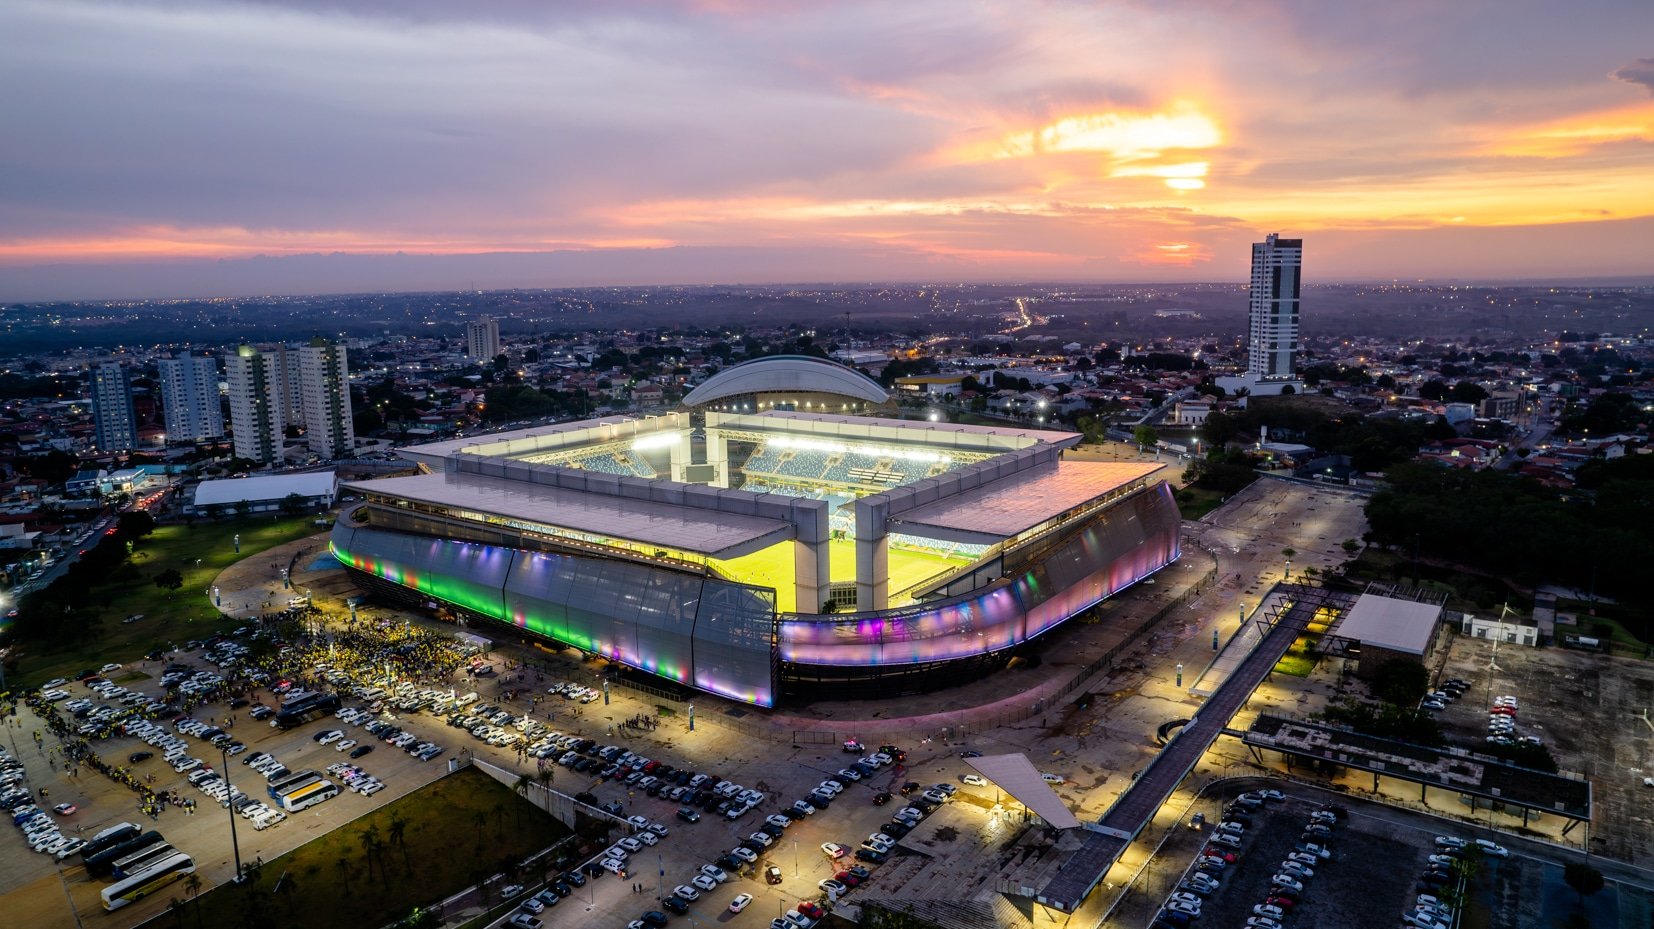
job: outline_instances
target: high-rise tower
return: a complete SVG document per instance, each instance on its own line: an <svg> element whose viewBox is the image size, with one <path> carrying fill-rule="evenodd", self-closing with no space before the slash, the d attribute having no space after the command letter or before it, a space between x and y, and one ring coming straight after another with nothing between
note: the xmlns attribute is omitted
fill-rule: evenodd
<svg viewBox="0 0 1654 929"><path fill-rule="evenodd" d="M466 323L466 340L468 357L486 363L490 362L500 353L499 323L491 317L482 316Z"/></svg>
<svg viewBox="0 0 1654 929"><path fill-rule="evenodd" d="M182 357L161 359L158 364L164 408L167 440L174 443L187 443L220 437L225 434L218 385L217 361L211 357L195 357L186 352Z"/></svg>
<svg viewBox="0 0 1654 929"><path fill-rule="evenodd" d="M1250 276L1247 345L1247 369L1242 377L1218 377L1217 385L1232 393L1246 392L1255 396L1298 392L1302 389L1297 377L1296 362L1299 349L1302 239L1282 239L1276 234L1269 234L1263 242L1253 244Z"/></svg>
<svg viewBox="0 0 1654 929"><path fill-rule="evenodd" d="M226 362L234 453L236 457L248 459L266 465L274 463L282 456L284 428L282 420L282 384L280 355L262 353L252 346L242 345Z"/></svg>
<svg viewBox="0 0 1654 929"><path fill-rule="evenodd" d="M355 441L346 347L319 338L300 348L300 364L307 443L311 452L325 459L348 457L354 452Z"/></svg>
<svg viewBox="0 0 1654 929"><path fill-rule="evenodd" d="M91 392L95 424L95 442L99 452L106 453L130 451L137 446L137 421L133 403L129 370L120 363L111 361L97 365L92 369Z"/></svg>

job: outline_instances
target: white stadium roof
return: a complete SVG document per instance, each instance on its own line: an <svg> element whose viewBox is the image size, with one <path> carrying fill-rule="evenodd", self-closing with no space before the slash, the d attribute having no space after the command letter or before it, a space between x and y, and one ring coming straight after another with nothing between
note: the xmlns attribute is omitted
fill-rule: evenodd
<svg viewBox="0 0 1654 929"><path fill-rule="evenodd" d="M755 359L723 369L689 392L683 399L685 406L699 406L731 397L773 392L824 393L848 397L880 405L889 399L888 392L877 382L855 370L833 361L808 356L780 355Z"/></svg>
<svg viewBox="0 0 1654 929"><path fill-rule="evenodd" d="M465 472L450 472L347 483L347 489L366 494L383 494L455 510L520 521L721 558L734 558L795 537L793 526L782 520L597 493Z"/></svg>
<svg viewBox="0 0 1654 929"><path fill-rule="evenodd" d="M964 759L968 764L1054 828L1067 829L1080 827L1080 822L1025 755L1018 753Z"/></svg>
<svg viewBox="0 0 1654 929"><path fill-rule="evenodd" d="M1162 470L1166 466L1159 463L1058 461L1056 467L1029 472L1015 480L999 481L924 505L892 517L892 523L918 535L989 544L1017 536L1049 520Z"/></svg>
<svg viewBox="0 0 1654 929"><path fill-rule="evenodd" d="M196 507L211 505L233 504L244 501L251 502L281 500L292 494L307 498L334 496L338 479L334 470L201 481L195 488L194 503Z"/></svg>

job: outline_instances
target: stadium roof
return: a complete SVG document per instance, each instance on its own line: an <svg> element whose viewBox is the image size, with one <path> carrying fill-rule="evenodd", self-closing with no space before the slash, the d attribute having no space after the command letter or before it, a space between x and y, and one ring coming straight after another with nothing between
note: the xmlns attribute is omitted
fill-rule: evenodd
<svg viewBox="0 0 1654 929"><path fill-rule="evenodd" d="M1058 461L1055 467L1020 473L1014 480L1002 480L905 511L891 518L892 525L906 526L915 535L976 543L992 543L1017 536L1057 516L1142 479L1166 467L1160 463Z"/></svg>
<svg viewBox="0 0 1654 929"><path fill-rule="evenodd" d="M1063 801L1052 789L1025 754L1018 753L965 759L968 764L1054 828L1065 829L1080 827L1081 823Z"/></svg>
<svg viewBox="0 0 1654 929"><path fill-rule="evenodd" d="M1414 601L1367 594L1361 596L1340 623L1335 635L1362 643L1409 654L1423 655L1427 650L1442 612L1442 604Z"/></svg>
<svg viewBox="0 0 1654 929"><path fill-rule="evenodd" d="M198 507L210 505L234 504L242 501L255 502L284 499L293 493L306 498L334 496L337 484L337 476L335 471L322 471L238 478L232 478L202 481L195 488L194 505Z"/></svg>
<svg viewBox="0 0 1654 929"><path fill-rule="evenodd" d="M721 558L739 557L794 537L794 528L785 521L556 487L465 472L454 472L346 483L347 488L364 494L386 494L435 506L478 513Z"/></svg>
<svg viewBox="0 0 1654 929"><path fill-rule="evenodd" d="M837 362L808 356L780 355L760 358L723 369L689 392L683 399L685 406L698 406L733 397L759 393L788 392L823 393L848 397L870 403L883 404L889 399L887 391L874 380Z"/></svg>

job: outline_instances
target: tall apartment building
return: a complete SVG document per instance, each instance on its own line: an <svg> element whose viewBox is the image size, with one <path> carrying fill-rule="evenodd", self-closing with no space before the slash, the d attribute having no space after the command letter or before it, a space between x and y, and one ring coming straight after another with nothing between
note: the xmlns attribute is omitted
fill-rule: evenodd
<svg viewBox="0 0 1654 929"><path fill-rule="evenodd" d="M299 349L304 414L307 444L311 452L323 458L341 458L353 454L355 441L346 349L344 345L331 343L322 339L315 339Z"/></svg>
<svg viewBox="0 0 1654 929"><path fill-rule="evenodd" d="M189 443L224 436L224 427L218 383L217 360L211 357L195 357L186 352L182 357L162 359L158 363L167 438L170 443Z"/></svg>
<svg viewBox="0 0 1654 929"><path fill-rule="evenodd" d="M1298 391L1303 388L1297 377L1296 362L1299 349L1302 239L1282 239L1276 234L1269 234L1264 242L1253 244L1249 293L1247 357L1247 369L1244 376L1219 378L1216 383L1231 393L1244 389L1253 395L1272 395Z"/></svg>
<svg viewBox="0 0 1654 929"><path fill-rule="evenodd" d="M129 370L119 363L111 361L94 366L91 373L91 395L95 425L94 438L97 450L104 453L129 451L137 447L137 419L133 404Z"/></svg>
<svg viewBox="0 0 1654 929"><path fill-rule="evenodd" d="M284 432L282 392L284 382L280 356L274 353L266 354L251 346L242 345L234 355L226 357L226 372L229 394L234 455L266 465L276 463L282 456Z"/></svg>
<svg viewBox="0 0 1654 929"><path fill-rule="evenodd" d="M491 317L483 316L467 322L466 329L467 357L484 362L489 362L500 353L500 339L498 322Z"/></svg>

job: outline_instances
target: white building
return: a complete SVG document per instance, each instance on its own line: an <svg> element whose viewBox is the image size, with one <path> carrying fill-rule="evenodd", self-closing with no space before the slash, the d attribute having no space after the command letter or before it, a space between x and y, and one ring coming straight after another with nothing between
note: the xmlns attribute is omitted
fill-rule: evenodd
<svg viewBox="0 0 1654 929"><path fill-rule="evenodd" d="M500 353L500 339L498 322L491 317L482 316L466 323L466 353L470 358L485 362L490 361Z"/></svg>
<svg viewBox="0 0 1654 929"><path fill-rule="evenodd" d="M325 509L333 505L337 490L337 477L334 471L326 471L201 481L196 487L191 505L196 513L204 515L226 515L243 510L249 513L278 511L302 501L302 510ZM295 496L297 501L289 502Z"/></svg>
<svg viewBox="0 0 1654 929"><path fill-rule="evenodd" d="M1185 400L1178 401L1175 407L1174 422L1179 425L1189 425L1198 426L1204 424L1213 409L1210 400Z"/></svg>
<svg viewBox="0 0 1654 929"><path fill-rule="evenodd" d="M105 453L129 451L137 446L137 428L129 371L119 362L109 361L92 368L91 397L95 422L95 441L98 452Z"/></svg>
<svg viewBox="0 0 1654 929"><path fill-rule="evenodd" d="M278 379L277 394L280 406L279 414L282 425L303 427L305 423L301 361L301 351L293 346L278 345L273 352L277 359L275 372Z"/></svg>
<svg viewBox="0 0 1654 929"><path fill-rule="evenodd" d="M354 453L355 441L346 349L344 345L317 339L300 348L300 363L307 445L312 453L324 459L347 457Z"/></svg>
<svg viewBox="0 0 1654 929"><path fill-rule="evenodd" d="M285 386L279 353L266 354L251 346L242 345L235 354L225 358L235 456L267 465L277 462L282 454L284 433L282 391Z"/></svg>
<svg viewBox="0 0 1654 929"><path fill-rule="evenodd" d="M191 443L201 440L218 438L225 434L219 393L217 363L213 357L195 357L186 352L182 357L162 359L158 362L168 442Z"/></svg>
<svg viewBox="0 0 1654 929"><path fill-rule="evenodd" d="M1283 239L1272 233L1261 243L1253 243L1248 314L1248 367L1244 376L1237 378L1219 378L1217 383L1232 393L1244 388L1253 396L1300 392L1303 388L1296 375L1296 357L1299 350L1302 239Z"/></svg>

